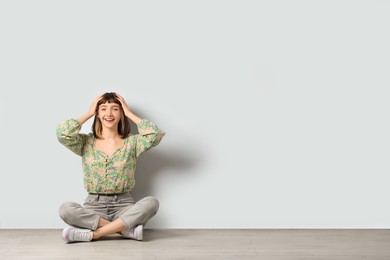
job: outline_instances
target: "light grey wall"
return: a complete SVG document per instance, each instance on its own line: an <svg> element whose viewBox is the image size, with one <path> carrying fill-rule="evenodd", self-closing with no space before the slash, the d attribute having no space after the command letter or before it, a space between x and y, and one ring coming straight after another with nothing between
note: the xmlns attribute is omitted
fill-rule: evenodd
<svg viewBox="0 0 390 260"><path fill-rule="evenodd" d="M58 216L58 206L65 201L82 202L87 194L82 183L81 158L67 150L56 139L55 128L61 120L82 115L87 111L95 97L103 92L116 91L124 96L135 113L156 123L167 134L160 145L146 153L137 163L135 198L154 195L160 200L160 210L148 227L174 228L382 228L390 225L389 190L390 127L388 116L390 105L389 48L390 2L386 1L53 1L1 1L0 5L1 127L1 151L0 228L58 228L66 226ZM81 132L89 132L91 124L88 120Z"/></svg>

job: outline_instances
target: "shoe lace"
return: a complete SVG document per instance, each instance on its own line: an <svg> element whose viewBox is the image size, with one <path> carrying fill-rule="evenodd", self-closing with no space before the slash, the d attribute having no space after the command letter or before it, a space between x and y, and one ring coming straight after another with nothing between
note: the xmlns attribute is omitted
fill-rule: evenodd
<svg viewBox="0 0 390 260"><path fill-rule="evenodd" d="M84 230L80 229L79 230L75 230L74 237L75 240L90 240L90 232L92 231L88 230Z"/></svg>

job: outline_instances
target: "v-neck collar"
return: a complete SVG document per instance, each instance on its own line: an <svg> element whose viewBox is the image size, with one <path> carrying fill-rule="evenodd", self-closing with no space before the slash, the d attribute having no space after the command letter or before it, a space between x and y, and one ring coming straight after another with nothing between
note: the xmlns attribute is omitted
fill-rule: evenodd
<svg viewBox="0 0 390 260"><path fill-rule="evenodd" d="M95 145L96 137L93 136L92 148L99 153L106 158L112 158L116 153L124 148L127 142L127 136L124 140L124 141L123 145L119 148L117 148L113 154L109 156L110 155L108 155L102 151L96 148Z"/></svg>

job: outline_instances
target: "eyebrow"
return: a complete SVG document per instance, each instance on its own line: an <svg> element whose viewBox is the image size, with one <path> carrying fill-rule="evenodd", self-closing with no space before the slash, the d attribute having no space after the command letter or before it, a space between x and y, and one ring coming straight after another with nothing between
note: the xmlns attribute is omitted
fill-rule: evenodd
<svg viewBox="0 0 390 260"><path fill-rule="evenodd" d="M119 108L119 105L112 105L112 107L116 107ZM100 105L100 107L107 107L107 105Z"/></svg>

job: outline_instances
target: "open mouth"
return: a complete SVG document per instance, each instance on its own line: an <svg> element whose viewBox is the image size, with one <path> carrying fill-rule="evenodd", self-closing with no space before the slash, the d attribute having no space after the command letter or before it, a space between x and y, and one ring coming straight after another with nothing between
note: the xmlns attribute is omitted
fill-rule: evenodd
<svg viewBox="0 0 390 260"><path fill-rule="evenodd" d="M110 122L110 123L115 121L113 120L115 119L105 119L106 122Z"/></svg>

